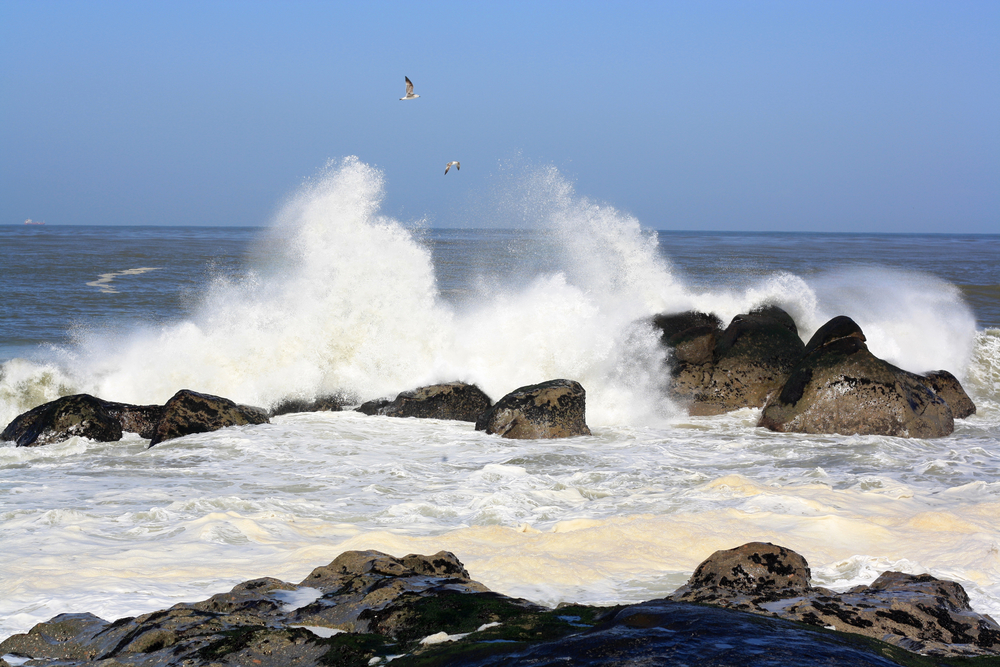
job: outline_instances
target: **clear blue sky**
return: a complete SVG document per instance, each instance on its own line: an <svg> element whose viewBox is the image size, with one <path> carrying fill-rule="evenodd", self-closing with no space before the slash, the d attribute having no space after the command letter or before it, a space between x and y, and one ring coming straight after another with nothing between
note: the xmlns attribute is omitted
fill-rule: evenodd
<svg viewBox="0 0 1000 667"><path fill-rule="evenodd" d="M0 224L42 219L51 224L267 225L280 203L329 159L353 155L385 171L387 194L382 211L406 223L425 216L432 226L478 226L490 220L467 218L470 203L489 191L505 161L554 166L575 184L576 192L633 214L647 227L662 229L999 233L1000 229L1000 2L898 0L762 2L297 2L0 0ZM420 100L401 102L405 74L413 80ZM461 172L442 173L449 160L461 160Z"/></svg>

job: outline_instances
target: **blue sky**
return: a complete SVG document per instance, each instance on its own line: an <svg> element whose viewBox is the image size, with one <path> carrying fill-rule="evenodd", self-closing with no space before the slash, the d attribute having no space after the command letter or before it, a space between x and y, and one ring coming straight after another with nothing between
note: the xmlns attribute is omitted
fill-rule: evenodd
<svg viewBox="0 0 1000 667"><path fill-rule="evenodd" d="M480 205L504 170L553 165L572 182L579 194L630 213L650 228L696 230L939 232L1000 233L1000 3L955 1L719 2L222 2L137 2L1 0L0 13L0 223L21 223L26 217L57 224L265 225L287 196L329 160L352 155L385 171L384 212L404 222L425 219L431 226L481 226L495 224ZM413 80L420 100L401 102L405 74ZM449 160L461 160L462 170L442 175Z"/></svg>

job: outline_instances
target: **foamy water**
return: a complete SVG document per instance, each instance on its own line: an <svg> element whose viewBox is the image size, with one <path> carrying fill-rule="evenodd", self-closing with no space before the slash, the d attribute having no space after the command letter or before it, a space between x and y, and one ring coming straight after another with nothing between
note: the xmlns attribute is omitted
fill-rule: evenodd
<svg viewBox="0 0 1000 667"><path fill-rule="evenodd" d="M587 388L587 417L595 435L558 441L508 441L473 431L472 424L365 416L352 412L285 415L265 425L191 436L146 449L148 442L130 434L117 444L76 439L40 448L0 447L0 586L0 638L65 611L91 611L110 620L208 596L251 577L272 576L296 582L346 549L378 549L396 555L453 550L477 579L498 591L552 605L564 600L604 604L651 599L673 591L712 551L754 540L777 542L807 557L817 583L840 589L869 581L888 568L960 580L980 612L1000 613L1000 330L980 330L956 286L925 272L871 266L771 272L735 284L694 286L681 278L655 236L629 215L579 196L554 169L531 172L501 199L544 233L528 237L539 252L519 251L503 277L486 266L466 282L461 302L443 298L431 251L418 233L378 212L384 186L380 172L352 158L331 166L292 197L260 240L257 260L236 278L215 279L183 321L107 333L83 330L47 361L16 359L4 362L0 379L0 422L58 395L86 391L110 400L161 403L183 386L264 407L284 398L345 391L360 401L439 381L474 381L495 399L519 386L561 376L578 380ZM831 317L847 313L862 325L873 353L911 371L949 369L961 379L980 409L949 437L934 440L777 434L755 428L759 411L745 410L714 418L690 418L662 395L664 354L643 317L694 308L728 318L764 303L778 304L794 316L804 339Z"/></svg>

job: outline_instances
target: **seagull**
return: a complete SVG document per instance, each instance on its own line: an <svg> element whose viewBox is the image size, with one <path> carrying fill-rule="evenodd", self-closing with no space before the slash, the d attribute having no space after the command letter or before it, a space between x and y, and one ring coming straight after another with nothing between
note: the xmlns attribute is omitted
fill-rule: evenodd
<svg viewBox="0 0 1000 667"><path fill-rule="evenodd" d="M455 166L456 170L460 170L460 163L457 161L450 161L446 166L445 172L443 173L447 174L449 170L452 166Z"/></svg>
<svg viewBox="0 0 1000 667"><path fill-rule="evenodd" d="M420 96L413 93L413 85L409 78L404 76L406 84L406 93L405 97L398 99L402 100L406 100L418 98Z"/></svg>

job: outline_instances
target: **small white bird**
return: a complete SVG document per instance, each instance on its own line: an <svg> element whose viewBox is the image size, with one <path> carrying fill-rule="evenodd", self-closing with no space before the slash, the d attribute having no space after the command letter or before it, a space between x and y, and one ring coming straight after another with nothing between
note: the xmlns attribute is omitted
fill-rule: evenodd
<svg viewBox="0 0 1000 667"><path fill-rule="evenodd" d="M460 170L460 163L457 161L450 161L446 166L445 172L443 173L447 174L449 170L452 166L455 166L456 170Z"/></svg>
<svg viewBox="0 0 1000 667"><path fill-rule="evenodd" d="M405 97L398 99L405 100L414 99L420 97L420 96L413 93L413 85L408 77L404 76L406 84L406 93Z"/></svg>

